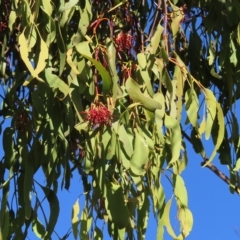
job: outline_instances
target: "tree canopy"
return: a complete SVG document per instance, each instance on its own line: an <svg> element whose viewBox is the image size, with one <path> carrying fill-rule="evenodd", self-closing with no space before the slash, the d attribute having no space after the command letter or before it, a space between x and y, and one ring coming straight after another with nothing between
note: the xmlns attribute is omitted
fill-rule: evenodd
<svg viewBox="0 0 240 240"><path fill-rule="evenodd" d="M108 225L108 234L114 239L144 239L150 211L152 211L158 226L156 239L163 239L164 228L175 239L184 239L190 234L193 224L193 217L188 205L187 191L181 174L187 166L188 159L187 146L192 148L204 158L201 165L209 168L228 184L231 192L239 193L240 176L239 126L235 110L240 94L240 2L236 0L229 1L221 0L170 0L109 0L105 1L95 0L0 0L0 43L1 111L1 131L3 146L3 157L0 162L0 188L1 194L0 217L0 239L25 239L31 228L39 239L52 239L59 215L59 204L58 191L71 185L73 172L77 172L82 181L85 197L85 204L79 208L79 202L67 207L72 208L71 231L75 239L104 239L100 225L104 222ZM169 214L173 200L177 206L177 214L180 225L179 232L174 232ZM168 178L173 197L166 199L162 178ZM227 166L229 177L221 173L213 164L213 160ZM206 139L214 143L211 155L207 156L204 149ZM46 214L41 204L47 200L51 211ZM41 170L46 179L37 179L35 174Z"/></svg>

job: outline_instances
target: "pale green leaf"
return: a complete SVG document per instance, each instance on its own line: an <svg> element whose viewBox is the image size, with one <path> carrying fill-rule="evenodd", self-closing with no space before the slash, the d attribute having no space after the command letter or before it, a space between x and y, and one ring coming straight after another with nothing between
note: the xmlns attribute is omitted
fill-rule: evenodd
<svg viewBox="0 0 240 240"><path fill-rule="evenodd" d="M157 109L161 109L162 107L161 103L160 103L156 101L150 97L146 96L141 92L140 87L137 82L135 82L132 78L128 78L126 82L126 89L129 95L133 100L133 101L137 103L138 102L142 104L146 109L150 111L154 111Z"/></svg>
<svg viewBox="0 0 240 240"><path fill-rule="evenodd" d="M65 6L60 7L59 12L64 12L62 11L68 10L75 6L78 2L78 0L70 0L63 5Z"/></svg>
<svg viewBox="0 0 240 240"><path fill-rule="evenodd" d="M78 228L79 220L78 216L80 212L80 208L79 201L77 198L77 200L73 206L72 209L72 227L74 238L77 239L78 232Z"/></svg>
<svg viewBox="0 0 240 240"><path fill-rule="evenodd" d="M165 206L163 215L164 223L166 227L167 231L171 237L174 237L172 238L177 239L177 235L176 237L174 230L172 228L170 220L170 210L172 202L172 197L167 203Z"/></svg>
<svg viewBox="0 0 240 240"><path fill-rule="evenodd" d="M198 98L194 90L195 89L188 89L185 93L186 106L187 116L189 120L193 127L198 128L198 115L199 105ZM187 119L185 123L186 125L187 123Z"/></svg>
<svg viewBox="0 0 240 240"><path fill-rule="evenodd" d="M181 176L179 175L174 174L173 179L174 189L174 193L176 198L177 204L180 207L188 207L188 200L187 191L183 180Z"/></svg>
<svg viewBox="0 0 240 240"><path fill-rule="evenodd" d="M216 143L214 147L214 149L209 159L205 165L203 166L205 166L213 160L217 153L217 151L221 145L222 142L224 138L225 130L224 118L223 111L220 104L217 101L216 105L217 113L218 130L218 134Z"/></svg>
<svg viewBox="0 0 240 240"><path fill-rule="evenodd" d="M162 33L164 29L162 25L160 24L158 24L156 29L150 41L150 44L147 46L146 51L146 52L150 52L150 54L155 54L159 46L160 41L161 39Z"/></svg>
<svg viewBox="0 0 240 240"><path fill-rule="evenodd" d="M183 208L185 207L181 208L180 209L178 215L179 221L180 219L181 227L181 231L184 237L187 237L192 229L193 225L193 217L191 211L187 208Z"/></svg>
<svg viewBox="0 0 240 240"><path fill-rule="evenodd" d="M233 170L234 171L239 171L240 167L240 158L238 158L236 162L236 164Z"/></svg>
<svg viewBox="0 0 240 240"><path fill-rule="evenodd" d="M138 175L142 175L145 173L146 169L146 165L148 161L149 148L144 138L141 137L139 133L135 129L135 136L134 147L134 151L130 161L130 164L131 170L134 174Z"/></svg>
<svg viewBox="0 0 240 240"><path fill-rule="evenodd" d="M206 127L205 138L207 141L210 137L214 121L215 117L216 117L217 107L217 102L215 97L211 90L207 89L204 89L206 102L207 111L206 122Z"/></svg>
<svg viewBox="0 0 240 240"><path fill-rule="evenodd" d="M182 138L181 135L181 129L179 124L177 120L170 116L166 115L165 114L165 118L164 123L167 128L171 131L170 141L171 143L171 147L172 157L169 163L169 165L175 162L179 159L180 155Z"/></svg>

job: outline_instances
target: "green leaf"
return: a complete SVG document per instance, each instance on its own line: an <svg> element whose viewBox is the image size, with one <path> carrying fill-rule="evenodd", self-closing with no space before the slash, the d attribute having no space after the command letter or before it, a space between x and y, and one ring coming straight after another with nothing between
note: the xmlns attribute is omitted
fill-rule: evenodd
<svg viewBox="0 0 240 240"><path fill-rule="evenodd" d="M215 143L214 149L209 159L205 164L204 166L208 165L208 163L209 163L213 160L217 153L217 151L221 145L222 142L224 138L225 130L224 117L222 109L220 104L218 103L216 103L217 115L218 128L218 132L216 144Z"/></svg>
<svg viewBox="0 0 240 240"><path fill-rule="evenodd" d="M39 239L43 239L46 231L45 230L44 226L43 225L37 217L36 215L33 219L32 224L32 229L35 234Z"/></svg>
<svg viewBox="0 0 240 240"><path fill-rule="evenodd" d="M70 48L67 52L67 62L75 74L80 74L80 73L77 68L76 64L73 62L72 58L73 48Z"/></svg>
<svg viewBox="0 0 240 240"><path fill-rule="evenodd" d="M49 16L51 16L53 11L53 9L52 5L50 1L41 0L41 3L42 7L44 10L48 15Z"/></svg>
<svg viewBox="0 0 240 240"><path fill-rule="evenodd" d="M135 130L134 151L130 161L130 167L132 172L136 175L143 175L146 171L146 165L148 161L149 148L144 138L140 136L140 135L136 129Z"/></svg>
<svg viewBox="0 0 240 240"><path fill-rule="evenodd" d="M116 134L114 130L112 130L112 133L111 138L108 144L107 149L106 159L109 160L111 160L113 157L115 153L116 145Z"/></svg>
<svg viewBox="0 0 240 240"><path fill-rule="evenodd" d="M113 95L113 102L115 102L117 97L121 96L122 94L122 92L119 86L118 81L119 79L116 67L116 49L114 45L114 44L115 43L108 38L106 39L107 47L107 59L109 67L110 73L110 75L112 79L113 85L112 89Z"/></svg>
<svg viewBox="0 0 240 240"><path fill-rule="evenodd" d="M9 220L9 213L7 209L4 213L4 219L3 217L4 221L2 223L1 221L0 238L1 240L8 239L9 233L9 229L10 231L9 227L10 221L9 223L10 218Z"/></svg>
<svg viewBox="0 0 240 240"><path fill-rule="evenodd" d="M62 33L59 22L58 21L54 23L56 23L56 25L57 36L59 37L56 38L57 40L58 49L60 62L59 65L59 76L61 76L65 67L66 59L66 49L65 42L63 38Z"/></svg>
<svg viewBox="0 0 240 240"><path fill-rule="evenodd" d="M217 103L216 99L211 90L207 89L204 89L206 102L207 111L206 122L206 126L205 139L208 140L210 138L211 132L213 126L214 120L216 116L217 108Z"/></svg>
<svg viewBox="0 0 240 240"><path fill-rule="evenodd" d="M195 89L188 89L185 94L186 106L187 116L190 122L194 128L198 128L198 115L199 105L198 98L194 90ZM185 124L187 124L187 120L186 119Z"/></svg>
<svg viewBox="0 0 240 240"><path fill-rule="evenodd" d="M188 200L187 191L183 180L181 176L179 175L174 174L173 177L174 191L178 207L188 207Z"/></svg>
<svg viewBox="0 0 240 240"><path fill-rule="evenodd" d="M107 212L111 221L117 225L119 229L125 228L128 225L129 221L129 214L126 202L125 201L122 187L120 185L116 185L112 183L108 183L106 187L106 199L105 203ZM116 208L116 204L117 202L117 206Z"/></svg>
<svg viewBox="0 0 240 240"><path fill-rule="evenodd" d="M28 219L30 218L32 213L31 200L30 193L31 195L33 181L34 169L34 162L28 156L28 154L27 149L24 149L28 146L24 146L22 152L22 157L24 157L25 165L24 184L24 193L25 211L25 218Z"/></svg>
<svg viewBox="0 0 240 240"><path fill-rule="evenodd" d="M184 208L180 208L178 215L178 217L181 223L181 231L185 239L186 236L187 237L192 229L193 225L193 217L191 212L188 208L182 207Z"/></svg>
<svg viewBox="0 0 240 240"><path fill-rule="evenodd" d="M158 24L156 29L150 41L150 44L147 46L146 51L146 52L150 52L150 54L156 54L157 49L158 49L162 34L162 33L164 29L162 25L160 24Z"/></svg>
<svg viewBox="0 0 240 240"><path fill-rule="evenodd" d="M112 87L112 81L108 72L100 62L87 55L85 55L83 50L80 50L80 48L77 48L77 50L81 55L89 60L96 68L99 72L101 76L103 83L103 94L105 95L109 94L110 91Z"/></svg>
<svg viewBox="0 0 240 240"><path fill-rule="evenodd" d="M103 143L98 143L97 146L97 157L95 169L96 175L97 184L101 192L103 193L105 184L105 177L106 179L105 172L105 167L106 161L104 149Z"/></svg>
<svg viewBox="0 0 240 240"><path fill-rule="evenodd" d="M77 5L78 1L79 0L70 0L64 4L65 5L59 8L59 12L64 12L62 11L69 10L70 9L76 5Z"/></svg>
<svg viewBox="0 0 240 240"><path fill-rule="evenodd" d="M8 127L6 127L3 134L3 147L5 155L5 161L4 161L8 168L10 169L10 165L11 167L15 159L14 146L14 139L13 139L15 131L14 128Z"/></svg>
<svg viewBox="0 0 240 240"><path fill-rule="evenodd" d="M65 98L69 93L69 86L62 80L56 75L52 73L52 69L48 68L46 68L45 71L45 77L47 82L51 88L55 89L59 89L63 94L63 96L59 99L61 100Z"/></svg>
<svg viewBox="0 0 240 240"><path fill-rule="evenodd" d="M184 15L183 11L179 8L171 4L173 11L173 15L171 21L172 19L171 23L171 27L173 39L175 40L177 36L177 34L180 30L180 26L181 22L184 17Z"/></svg>
<svg viewBox="0 0 240 240"><path fill-rule="evenodd" d="M135 103L139 102L148 110L153 112L154 111L157 109L161 109L162 107L161 103L160 103L156 101L150 97L146 96L141 92L140 87L132 78L128 78L126 82L126 89L129 95L133 100Z"/></svg>
<svg viewBox="0 0 240 240"><path fill-rule="evenodd" d="M172 157L169 163L169 165L172 164L178 160L180 156L181 146L182 139L181 134L181 129L179 124L177 120L170 116L166 115L165 114L165 118L164 123L166 127L170 130L171 130L171 134L170 138L171 146Z"/></svg>
<svg viewBox="0 0 240 240"><path fill-rule="evenodd" d="M202 142L199 137L195 129L193 127L191 134L191 141L193 148L195 152L201 154L201 156L205 157L205 152Z"/></svg>
<svg viewBox="0 0 240 240"><path fill-rule="evenodd" d="M162 103L162 108L161 110L157 109L156 108L155 115L155 123L157 127L157 133L161 143L164 144L164 138L162 130L163 124L163 120L165 112L165 103L164 105L165 100L163 94L161 93L156 93L153 98L155 98L153 99L161 103Z"/></svg>
<svg viewBox="0 0 240 240"><path fill-rule="evenodd" d="M23 86L27 86L33 79L33 78L37 78L39 81L43 81L42 79L38 77L38 74L44 70L46 66L46 59L48 59L48 49L47 45L40 36L40 51L36 67L33 71L33 68L31 62L29 61L27 53L23 53L23 51L26 51L26 47L27 45L26 40L24 36L24 31L21 35L21 43L19 38L20 45L20 47L22 43L22 48L20 52L22 57L23 57L23 60L31 74L31 75L23 84ZM31 68L30 66L31 64Z"/></svg>
<svg viewBox="0 0 240 240"><path fill-rule="evenodd" d="M90 217L88 213L88 209L85 205L85 207L82 212L80 223L80 239L83 240L89 240L88 232L91 226L92 217L91 216Z"/></svg>
<svg viewBox="0 0 240 240"><path fill-rule="evenodd" d="M233 167L233 171L239 171L240 167L240 158L238 158L236 162L236 164L234 168Z"/></svg>
<svg viewBox="0 0 240 240"><path fill-rule="evenodd" d="M150 206L150 202L148 197L143 191L142 195L143 199L143 202L139 204L138 212L137 227L139 234L140 239L144 239L145 237L146 230L148 225L149 214L150 210L149 208Z"/></svg>
<svg viewBox="0 0 240 240"><path fill-rule="evenodd" d="M46 187L44 187L40 185L45 195L46 196L49 203L50 209L50 215L48 223L46 230L45 237L49 237L51 236L53 232L59 216L59 210L60 210L59 206L59 202L57 197L53 190L50 189Z"/></svg>
<svg viewBox="0 0 240 240"><path fill-rule="evenodd" d="M147 63L146 54L144 53L138 53L137 56L138 63L141 68L145 70L146 66L147 68Z"/></svg>
<svg viewBox="0 0 240 240"><path fill-rule="evenodd" d="M78 233L78 227L79 221L78 216L80 212L79 200L77 198L77 200L73 206L72 209L72 227L74 238L77 239Z"/></svg>
<svg viewBox="0 0 240 240"><path fill-rule="evenodd" d="M12 33L13 25L15 22L17 18L17 16L16 11L11 11L9 16L8 25L9 28Z"/></svg>
<svg viewBox="0 0 240 240"><path fill-rule="evenodd" d="M129 129L125 128L127 127L123 125L121 125L119 131L118 129L119 139L120 143L122 147L122 150L125 152L129 159L130 159L133 153L133 146L132 142L133 140L133 136L129 130Z"/></svg>
<svg viewBox="0 0 240 240"><path fill-rule="evenodd" d="M172 202L172 197L167 203L165 206L163 215L164 223L166 227L167 231L171 236L172 237L175 239L177 239L177 235L176 237L175 233L172 228L170 221L170 210Z"/></svg>
<svg viewBox="0 0 240 240"><path fill-rule="evenodd" d="M151 78L152 72L151 72L148 70L144 71L146 70L142 70L140 68L137 72L138 79L143 81L145 83L148 93L152 98L154 94L153 87L151 82Z"/></svg>
<svg viewBox="0 0 240 240"><path fill-rule="evenodd" d="M94 230L94 239L97 240L102 240L103 238L103 234L101 230L96 226Z"/></svg>

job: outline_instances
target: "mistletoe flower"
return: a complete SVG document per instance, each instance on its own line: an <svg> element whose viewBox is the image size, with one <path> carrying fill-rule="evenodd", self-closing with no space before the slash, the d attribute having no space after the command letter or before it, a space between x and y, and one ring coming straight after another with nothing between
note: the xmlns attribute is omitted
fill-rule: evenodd
<svg viewBox="0 0 240 240"><path fill-rule="evenodd" d="M87 111L83 113L86 114L85 121L88 121L90 126L103 126L110 125L111 127L112 121L112 114L107 107L102 104L103 103L98 103L96 106L95 104Z"/></svg>

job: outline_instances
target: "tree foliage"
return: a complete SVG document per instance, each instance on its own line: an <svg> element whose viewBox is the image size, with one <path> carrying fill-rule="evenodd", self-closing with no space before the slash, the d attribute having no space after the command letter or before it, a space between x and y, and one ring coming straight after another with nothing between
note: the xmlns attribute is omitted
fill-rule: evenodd
<svg viewBox="0 0 240 240"><path fill-rule="evenodd" d="M213 159L217 156L220 162L228 167L230 175L229 185L232 192L238 191L240 162L238 121L235 112L236 103L240 96L239 63L240 45L240 4L238 0L228 1L203 1L159 0L157 4L154 0L110 0L106 1L92 0L47 1L43 0L1 0L0 31L0 70L2 90L1 125L4 155L0 163L1 201L0 219L1 239L25 239L31 227L40 239L51 239L59 216L59 201L57 193L63 188L69 189L74 171L78 172L81 178L85 195L85 205L80 207L78 201L72 206L72 233L75 239L103 239L103 233L98 225L107 222L109 235L114 239L144 239L151 210L158 224L157 239L163 239L164 227L173 239L183 239L190 234L193 224L193 217L188 205L187 191L181 174L187 166L186 139L203 160L203 165L210 167ZM176 234L171 225L170 212L172 201L176 201L180 230ZM210 156L205 153L203 139L213 139L214 147ZM173 195L170 199L166 198L162 178L168 178ZM42 201L48 201L51 213L45 214ZM37 171L43 171L45 178L43 182L36 178ZM39 190L46 198L40 199Z"/></svg>

